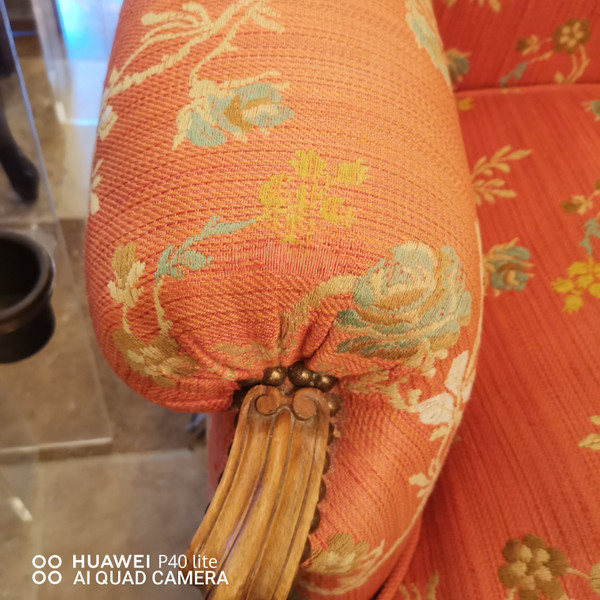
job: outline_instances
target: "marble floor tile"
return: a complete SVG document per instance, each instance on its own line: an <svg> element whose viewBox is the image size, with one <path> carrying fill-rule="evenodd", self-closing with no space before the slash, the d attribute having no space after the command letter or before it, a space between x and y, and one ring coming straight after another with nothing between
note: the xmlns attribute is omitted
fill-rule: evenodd
<svg viewBox="0 0 600 600"><path fill-rule="evenodd" d="M158 555L179 556L184 552L203 516L208 499L205 471L205 449L201 446L193 451L182 450L151 453L101 456L12 466L0 468L0 477L6 474L15 491L23 492L32 520L20 518L6 506L5 497L0 490L0 600L105 600L112 597L121 600L201 600L201 595L195 588L172 585L155 585L150 578L158 568ZM150 568L144 570L148 579L143 585L106 587L91 581L90 585L74 584L77 570L73 568L73 556L88 555L150 555ZM35 555L49 556L54 554L60 556L63 562L61 567L62 581L57 585L35 585L32 580L33 571L32 560ZM159 582L174 568L166 566L160 568Z"/></svg>
<svg viewBox="0 0 600 600"><path fill-rule="evenodd" d="M28 600L31 593L38 593L39 600L105 600L112 597L121 600L200 600L200 595L195 588L170 585L166 586L154 585L151 581L139 586L106 587L96 584L72 585L77 571L73 569L73 555L151 554L149 574L157 569L158 554L179 555L184 552L203 516L208 494L205 476L205 448L199 448L194 451L182 450L168 452L91 457L45 463L40 464L39 487L44 506L36 525L39 529L41 553L47 556L55 553L63 559L61 584L36 586L29 582L22 588L19 600Z"/></svg>

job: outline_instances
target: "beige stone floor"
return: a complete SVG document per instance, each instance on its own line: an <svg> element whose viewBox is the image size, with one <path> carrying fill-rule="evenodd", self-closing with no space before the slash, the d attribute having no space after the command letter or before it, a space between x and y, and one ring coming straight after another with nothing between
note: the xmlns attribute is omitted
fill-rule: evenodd
<svg viewBox="0 0 600 600"><path fill-rule="evenodd" d="M62 567L63 581L58 585L33 585L31 559L37 554L58 554L68 564L74 554L152 554L179 554L184 551L202 517L207 501L204 443L194 440L184 431L189 416L172 412L147 402L125 386L112 372L97 349L86 308L82 258L90 163L93 150L94 125L58 122L37 41L19 40L20 59L47 170L51 193L55 199L66 248L57 248L62 282L55 295L55 311L61 315L53 341L35 357L14 365L2 365L0 372L0 397L3 385L10 393L17 416L0 413L4 430L17 438L34 440L22 455L0 463L0 600L89 600L111 598L127 600L179 600L201 598L194 588L152 585L109 587L72 585L73 569ZM15 137L27 137L27 120L17 109L10 121ZM24 507L8 503L13 496L24 501ZM35 451L35 444L41 440L45 444L42 451ZM72 350L76 335L82 350ZM34 208L32 214L45 215L43 208ZM12 418L16 424L13 431L6 427ZM62 374L58 382L54 376L58 371ZM0 178L0 189L7 184Z"/></svg>

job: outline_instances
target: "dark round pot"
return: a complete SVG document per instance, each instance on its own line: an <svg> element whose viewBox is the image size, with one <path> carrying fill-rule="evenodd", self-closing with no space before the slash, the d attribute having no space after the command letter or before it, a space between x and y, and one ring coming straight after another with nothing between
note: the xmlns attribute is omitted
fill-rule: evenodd
<svg viewBox="0 0 600 600"><path fill-rule="evenodd" d="M15 362L33 355L47 343L54 331L55 321L50 302L54 280L54 264L45 249L31 238L11 231L0 230L0 363Z"/></svg>

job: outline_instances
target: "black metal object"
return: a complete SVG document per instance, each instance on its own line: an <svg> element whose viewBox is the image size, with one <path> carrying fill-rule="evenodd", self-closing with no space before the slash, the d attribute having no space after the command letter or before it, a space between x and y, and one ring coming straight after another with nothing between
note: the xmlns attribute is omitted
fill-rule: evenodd
<svg viewBox="0 0 600 600"><path fill-rule="evenodd" d="M45 249L29 237L12 231L0 230L0 363L10 363L29 357L41 349L49 340L54 332L55 321L50 302L54 281L54 264Z"/></svg>

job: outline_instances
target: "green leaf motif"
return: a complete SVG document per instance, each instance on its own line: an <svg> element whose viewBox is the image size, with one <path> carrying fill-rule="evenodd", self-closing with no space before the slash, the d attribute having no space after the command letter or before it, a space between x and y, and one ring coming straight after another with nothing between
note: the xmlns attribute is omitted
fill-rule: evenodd
<svg viewBox="0 0 600 600"><path fill-rule="evenodd" d="M176 280L182 279L186 273L186 269L190 271L198 271L209 265L212 261L212 257L206 256L201 252L190 249L195 243L215 235L231 234L254 223L255 219L231 223L221 223L219 215L214 215L209 220L200 233L188 238L174 251L174 245L168 245L161 254L155 274L156 282L164 275L168 275Z"/></svg>
<svg viewBox="0 0 600 600"><path fill-rule="evenodd" d="M517 66L513 70L499 80L500 87L506 87L510 80L512 76L517 83L521 78L529 64L527 60L522 62L517 64Z"/></svg>
<svg viewBox="0 0 600 600"><path fill-rule="evenodd" d="M199 239L206 239L206 238L214 235L231 234L237 231L255 223L256 219L251 219L244 221L235 223L219 223L220 217L216 215L210 218L210 219L201 232Z"/></svg>
<svg viewBox="0 0 600 600"><path fill-rule="evenodd" d="M591 258L593 256L593 252L591 244L591 238L594 237L600 240L600 224L596 218L587 221L584 225L585 230L585 234L583 239L579 245L586 249L587 253Z"/></svg>

